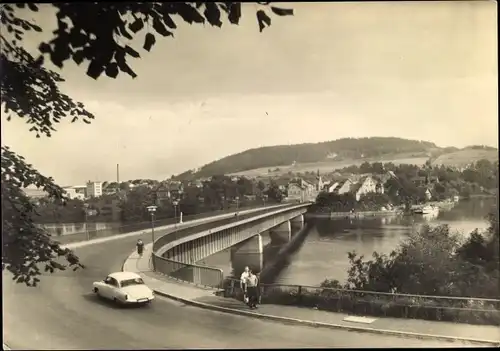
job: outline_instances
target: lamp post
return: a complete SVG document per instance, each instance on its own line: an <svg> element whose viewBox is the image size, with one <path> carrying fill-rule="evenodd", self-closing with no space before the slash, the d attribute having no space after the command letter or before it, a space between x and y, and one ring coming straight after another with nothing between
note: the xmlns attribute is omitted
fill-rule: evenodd
<svg viewBox="0 0 500 351"><path fill-rule="evenodd" d="M151 220L152 238L152 242L154 245L155 240L154 227L154 216L157 209L157 206L153 205L149 206L148 205L147 209L151 216Z"/></svg>
<svg viewBox="0 0 500 351"><path fill-rule="evenodd" d="M90 240L89 235L88 227L87 226L87 222L88 210L89 204L85 203L83 204L84 210L85 221L84 223L85 227L85 231L87 240Z"/></svg>
<svg viewBox="0 0 500 351"><path fill-rule="evenodd" d="M174 215L175 225L175 229L177 226L177 207L179 203L179 201L178 200L174 200L172 203L174 207Z"/></svg>

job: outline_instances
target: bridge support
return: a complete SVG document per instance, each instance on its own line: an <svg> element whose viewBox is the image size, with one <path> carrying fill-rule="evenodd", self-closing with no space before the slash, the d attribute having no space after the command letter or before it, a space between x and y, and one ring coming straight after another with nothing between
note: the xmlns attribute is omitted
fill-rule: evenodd
<svg viewBox="0 0 500 351"><path fill-rule="evenodd" d="M302 215L298 215L300 216L295 217L290 220L291 228L292 233L296 233L302 229L304 225L304 216Z"/></svg>
<svg viewBox="0 0 500 351"><path fill-rule="evenodd" d="M244 270L245 266L249 266L254 272L260 272L263 267L263 249L262 238L260 234L258 234L236 245L231 248L231 257L232 267L234 272L238 277Z"/></svg>
<svg viewBox="0 0 500 351"><path fill-rule="evenodd" d="M288 220L284 222L275 227L270 229L270 232L271 240L275 237L280 241L284 243L290 241L291 239L291 222Z"/></svg>

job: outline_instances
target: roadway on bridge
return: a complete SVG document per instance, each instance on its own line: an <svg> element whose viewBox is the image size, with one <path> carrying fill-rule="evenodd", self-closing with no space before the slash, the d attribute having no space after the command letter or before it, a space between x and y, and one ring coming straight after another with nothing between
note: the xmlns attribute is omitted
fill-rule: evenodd
<svg viewBox="0 0 500 351"><path fill-rule="evenodd" d="M370 334L289 325L200 309L158 297L152 305L144 308L117 308L96 298L91 292L92 281L103 279L110 271L119 271L125 259L131 252L138 237L134 237L75 249L87 269L75 272L69 271L43 276L41 285L35 289L12 283L9 275L4 273L3 295L4 301L4 341L11 349L112 349L157 348L276 348L299 347L437 347L458 345L452 343L401 338ZM142 237L147 243L150 234Z"/></svg>

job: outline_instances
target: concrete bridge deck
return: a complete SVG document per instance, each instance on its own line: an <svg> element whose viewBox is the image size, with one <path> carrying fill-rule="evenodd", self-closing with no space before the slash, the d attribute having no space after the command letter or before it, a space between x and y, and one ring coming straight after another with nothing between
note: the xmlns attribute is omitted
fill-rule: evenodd
<svg viewBox="0 0 500 351"><path fill-rule="evenodd" d="M219 269L200 265L196 263L215 253L231 248L231 259L232 265L236 272L242 272L245 266L249 266L258 271L263 270L263 260L264 252L261 235L262 232L269 230L271 237L278 241L288 242L292 240L292 227L296 232L304 226L304 215L311 203L300 203L277 208L266 209L239 217L212 223L209 227L195 227L160 237L154 242L154 253L152 257L153 266L156 271L190 282L216 287L222 286L223 280L223 272Z"/></svg>

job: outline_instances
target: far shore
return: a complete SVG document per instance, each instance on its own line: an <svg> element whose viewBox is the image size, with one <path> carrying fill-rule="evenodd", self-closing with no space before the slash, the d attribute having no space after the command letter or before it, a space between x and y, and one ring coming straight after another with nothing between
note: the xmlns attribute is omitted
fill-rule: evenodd
<svg viewBox="0 0 500 351"><path fill-rule="evenodd" d="M362 217L388 216L393 216L401 213L401 210L397 210L375 211L368 211L346 212L333 212L317 213L308 213L306 217L315 218L340 218L347 217L351 218Z"/></svg>

